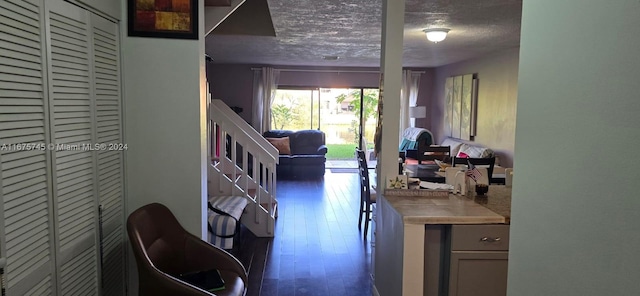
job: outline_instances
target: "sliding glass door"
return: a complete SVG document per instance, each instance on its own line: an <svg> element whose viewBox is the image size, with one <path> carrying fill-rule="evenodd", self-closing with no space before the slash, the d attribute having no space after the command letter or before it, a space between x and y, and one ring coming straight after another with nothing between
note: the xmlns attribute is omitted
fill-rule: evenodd
<svg viewBox="0 0 640 296"><path fill-rule="evenodd" d="M354 153L356 147L369 151L370 156L373 149L373 138L377 121L377 105L379 93L378 89L357 88L281 88L276 91L276 95L271 106L272 114L272 129L300 130L305 129L320 129L326 134L326 143L328 147L327 168L357 168Z"/></svg>

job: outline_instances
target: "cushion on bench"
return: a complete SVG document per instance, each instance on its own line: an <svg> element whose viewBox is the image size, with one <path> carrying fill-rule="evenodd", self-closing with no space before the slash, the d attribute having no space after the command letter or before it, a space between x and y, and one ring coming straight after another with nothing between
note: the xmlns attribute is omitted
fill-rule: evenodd
<svg viewBox="0 0 640 296"><path fill-rule="evenodd" d="M233 248L233 239L240 226L239 221L242 214L248 202L243 196L210 196L208 201L209 205L208 213L209 235L209 242L223 249L229 249Z"/></svg>

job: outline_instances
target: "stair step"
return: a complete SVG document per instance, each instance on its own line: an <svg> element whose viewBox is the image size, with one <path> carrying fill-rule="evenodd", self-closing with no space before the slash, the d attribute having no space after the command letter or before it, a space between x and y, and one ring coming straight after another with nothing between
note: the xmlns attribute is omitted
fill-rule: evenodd
<svg viewBox="0 0 640 296"><path fill-rule="evenodd" d="M231 173L224 173L224 174L229 180L233 180L232 176L234 175ZM239 174L238 174L237 176L236 174L236 178L235 180L236 182L243 176Z"/></svg>
<svg viewBox="0 0 640 296"><path fill-rule="evenodd" d="M252 198L255 199L256 197L257 190L255 189L247 189L247 195Z"/></svg>
<svg viewBox="0 0 640 296"><path fill-rule="evenodd" d="M278 214L277 207L277 200L274 200L272 204L272 211L270 211L270 213L272 212L274 213L274 217L277 218ZM269 210L269 203L260 203L261 206L265 209Z"/></svg>

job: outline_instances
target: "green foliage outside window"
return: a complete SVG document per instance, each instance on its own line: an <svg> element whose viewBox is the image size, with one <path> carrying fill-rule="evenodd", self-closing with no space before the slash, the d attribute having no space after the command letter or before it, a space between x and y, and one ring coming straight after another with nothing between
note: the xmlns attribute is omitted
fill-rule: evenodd
<svg viewBox="0 0 640 296"><path fill-rule="evenodd" d="M360 97L360 90L355 88L348 96L344 94L338 96L336 99L339 104L345 101L349 98L356 98L350 102L350 106L352 106L356 120L360 118L360 111L363 107L363 126L366 126L366 122L370 119L374 119L377 112L378 99L379 93L378 89L364 89L363 92L364 96L362 102L363 103L361 106L361 102L358 98Z"/></svg>

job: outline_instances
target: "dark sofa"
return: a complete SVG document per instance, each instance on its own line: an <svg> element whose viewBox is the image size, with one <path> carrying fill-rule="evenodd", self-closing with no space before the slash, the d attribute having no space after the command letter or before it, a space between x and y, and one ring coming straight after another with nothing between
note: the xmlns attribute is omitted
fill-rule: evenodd
<svg viewBox="0 0 640 296"><path fill-rule="evenodd" d="M279 162L277 169L277 174L278 178L289 179L306 179L323 178L325 171L325 167L327 148L325 145L325 135L322 131L316 130L303 130L299 131L279 130L273 130L262 133L267 140L271 138L280 138L289 137L289 147L290 153L284 149L280 149Z"/></svg>

